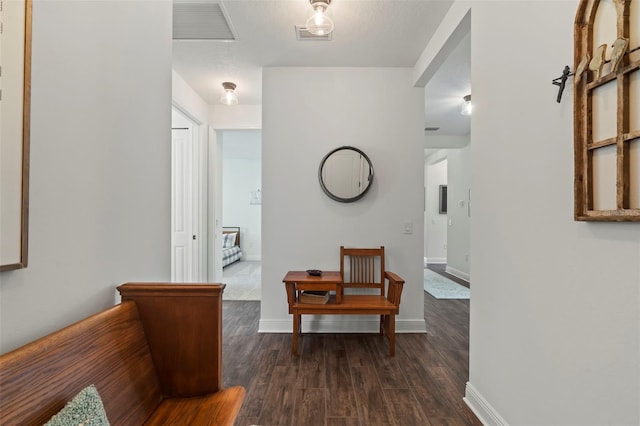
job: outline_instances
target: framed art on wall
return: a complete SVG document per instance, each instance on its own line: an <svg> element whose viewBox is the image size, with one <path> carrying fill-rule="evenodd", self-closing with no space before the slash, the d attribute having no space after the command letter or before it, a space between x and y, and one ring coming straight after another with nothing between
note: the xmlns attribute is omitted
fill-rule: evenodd
<svg viewBox="0 0 640 426"><path fill-rule="evenodd" d="M24 268L27 264L29 187L29 151L30 117L31 49L31 20L32 0L0 0L0 20L2 24L2 30L0 34L0 64L2 72L0 78L1 91L0 106L0 227L0 271Z"/></svg>

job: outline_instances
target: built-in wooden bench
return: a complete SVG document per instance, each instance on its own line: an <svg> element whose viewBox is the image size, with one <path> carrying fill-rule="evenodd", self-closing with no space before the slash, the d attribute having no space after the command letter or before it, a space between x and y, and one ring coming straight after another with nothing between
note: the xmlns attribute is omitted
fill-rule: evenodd
<svg viewBox="0 0 640 426"><path fill-rule="evenodd" d="M397 274L384 270L384 247L373 249L346 249L341 246L341 270L339 274L328 272L325 277L303 276L301 272L290 272L285 278L289 309L289 313L293 315L293 354L298 355L298 338L301 333L301 315L305 314L322 315L380 315L380 334L385 336L389 339L390 356L395 356L395 315L399 314L399 309L404 282ZM303 291L313 289L326 290L334 288L336 290L327 303L322 304L304 303L300 302L300 296ZM379 294L344 294L344 288L374 288L379 290ZM349 263L344 265L347 258ZM385 295L385 282L387 283Z"/></svg>
<svg viewBox="0 0 640 426"><path fill-rule="evenodd" d="M92 384L96 386L111 425L233 425L244 399L245 391L241 386L222 389L222 300L223 284L167 284L129 283L118 287L122 297L122 303L8 353L0 356L0 425L43 425L81 390Z"/></svg>

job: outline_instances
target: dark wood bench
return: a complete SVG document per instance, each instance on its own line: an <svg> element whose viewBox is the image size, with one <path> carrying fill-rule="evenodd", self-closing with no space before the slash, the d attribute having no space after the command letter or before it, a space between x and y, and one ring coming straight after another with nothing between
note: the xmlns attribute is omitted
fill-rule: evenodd
<svg viewBox="0 0 640 426"><path fill-rule="evenodd" d="M122 297L122 303L19 348L0 357L0 425L43 425L80 391L92 383L97 389L111 425L164 425L171 424L208 425L233 425L244 399L245 391L241 386L222 389L222 300L223 284L167 284L129 283L118 287Z"/></svg>
<svg viewBox="0 0 640 426"><path fill-rule="evenodd" d="M323 315L380 315L380 334L386 336L389 341L389 356L395 356L395 315L399 314L399 309L404 282L397 274L384 270L384 247L359 249L341 247L341 269L337 287L337 294L331 295L329 301L323 304L305 303L300 302L301 289L313 289L312 279L306 280L304 285L297 286L295 280L289 280L285 278L289 309L289 313L293 315L293 354L298 355L298 338L301 333L301 318L302 314ZM379 294L344 294L344 288L371 288L378 289ZM332 287L322 283L318 288L323 290Z"/></svg>

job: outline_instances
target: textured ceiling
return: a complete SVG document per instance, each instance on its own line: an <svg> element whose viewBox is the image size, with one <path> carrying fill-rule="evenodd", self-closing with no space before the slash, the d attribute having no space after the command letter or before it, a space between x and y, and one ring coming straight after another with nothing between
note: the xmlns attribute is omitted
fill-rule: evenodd
<svg viewBox="0 0 640 426"><path fill-rule="evenodd" d="M228 42L213 40L173 40L173 65L176 72L210 105L217 105L222 92L222 81L236 82L239 103L243 105L260 105L262 90L262 68L282 66L343 67L413 67L452 3L448 0L334 0L327 11L336 24L331 41L299 41L296 37L295 25L303 25L312 12L308 0L197 0L201 3L218 3L237 40ZM434 125L447 126L446 121L439 118Z"/></svg>

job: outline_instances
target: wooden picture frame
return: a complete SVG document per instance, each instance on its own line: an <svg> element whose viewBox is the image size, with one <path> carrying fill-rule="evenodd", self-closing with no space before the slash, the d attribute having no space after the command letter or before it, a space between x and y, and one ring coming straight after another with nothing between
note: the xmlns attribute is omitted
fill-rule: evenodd
<svg viewBox="0 0 640 426"><path fill-rule="evenodd" d="M25 268L28 263L29 169L30 137L31 54L31 34L32 0L1 0L0 19L2 23L2 34L0 34L1 54L0 58L2 95L0 102L0 167L1 173L0 186L0 217L0 271L4 271Z"/></svg>
<svg viewBox="0 0 640 426"><path fill-rule="evenodd" d="M574 61L575 65L574 90L574 219L578 221L640 221L640 31L640 0L581 0L576 16L574 31Z"/></svg>

